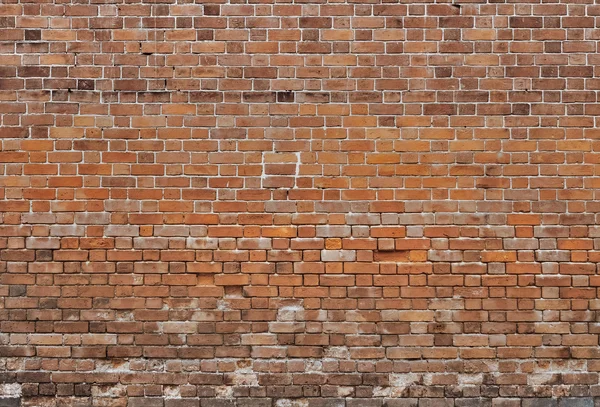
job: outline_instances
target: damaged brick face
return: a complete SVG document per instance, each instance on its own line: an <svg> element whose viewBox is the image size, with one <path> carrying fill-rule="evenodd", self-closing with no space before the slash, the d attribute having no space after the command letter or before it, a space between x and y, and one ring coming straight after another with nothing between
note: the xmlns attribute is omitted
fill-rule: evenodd
<svg viewBox="0 0 600 407"><path fill-rule="evenodd" d="M377 0L253 1L150 0L64 1L5 0L0 7L0 406L257 407L543 407L591 407L600 405L600 299L600 202L599 66L600 6L591 1L421 1L385 2Z"/></svg>

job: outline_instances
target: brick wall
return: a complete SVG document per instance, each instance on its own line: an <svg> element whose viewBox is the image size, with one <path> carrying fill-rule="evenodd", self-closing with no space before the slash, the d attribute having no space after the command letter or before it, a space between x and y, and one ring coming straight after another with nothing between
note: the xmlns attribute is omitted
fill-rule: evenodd
<svg viewBox="0 0 600 407"><path fill-rule="evenodd" d="M3 0L0 13L0 406L256 407L441 407L456 406L591 407L599 393L600 194L599 66L600 6L591 1L424 1L382 2L378 0L343 1L63 0Z"/></svg>

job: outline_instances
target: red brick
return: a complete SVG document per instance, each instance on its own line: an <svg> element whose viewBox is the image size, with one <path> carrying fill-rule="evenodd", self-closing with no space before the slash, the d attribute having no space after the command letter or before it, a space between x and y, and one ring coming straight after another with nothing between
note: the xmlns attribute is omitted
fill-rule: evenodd
<svg viewBox="0 0 600 407"><path fill-rule="evenodd" d="M216 2L157 0L122 2L37 2L12 0L0 6L2 62L0 69L0 330L1 380L20 391L22 405L78 404L219 407L305 404L309 407L336 405L466 405L474 402L501 406L564 395L592 397L600 372L596 315L599 309L597 168L600 133L597 129L598 66L596 21L600 8L592 2L441 2Z"/></svg>

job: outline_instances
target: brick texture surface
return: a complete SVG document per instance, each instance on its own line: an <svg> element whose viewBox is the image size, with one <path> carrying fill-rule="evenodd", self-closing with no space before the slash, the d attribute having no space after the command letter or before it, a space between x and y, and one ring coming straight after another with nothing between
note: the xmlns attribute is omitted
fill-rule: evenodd
<svg viewBox="0 0 600 407"><path fill-rule="evenodd" d="M223 407L591 407L600 405L600 202L600 49L600 6L593 1L429 0L2 0L0 10L0 406Z"/></svg>

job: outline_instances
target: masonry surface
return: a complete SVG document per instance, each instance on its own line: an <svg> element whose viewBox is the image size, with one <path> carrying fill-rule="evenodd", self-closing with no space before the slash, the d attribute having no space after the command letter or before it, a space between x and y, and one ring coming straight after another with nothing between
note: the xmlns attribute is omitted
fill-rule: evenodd
<svg viewBox="0 0 600 407"><path fill-rule="evenodd" d="M500 1L415 2L266 0L257 1L149 0L2 0L0 12L0 406L257 407L448 407L452 406L593 407L600 395L600 213L600 100L600 7L591 0L507 3Z"/></svg>

